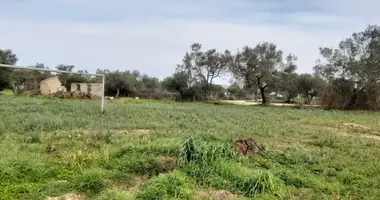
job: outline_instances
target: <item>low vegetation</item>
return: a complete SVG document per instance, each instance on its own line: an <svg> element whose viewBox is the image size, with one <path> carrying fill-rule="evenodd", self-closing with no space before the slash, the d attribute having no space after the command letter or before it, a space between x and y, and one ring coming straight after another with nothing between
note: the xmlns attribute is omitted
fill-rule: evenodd
<svg viewBox="0 0 380 200"><path fill-rule="evenodd" d="M92 199L248 199L252 198L267 199L379 199L380 195L380 134L379 113L356 111L328 111L316 109L302 109L192 103L179 103L164 101L122 99L106 102L106 113L100 115L98 102L89 100L66 100L50 98L28 98L17 96L0 95L0 187L0 199ZM251 156L245 156L235 151L234 145L237 140L251 138L267 146Z"/></svg>

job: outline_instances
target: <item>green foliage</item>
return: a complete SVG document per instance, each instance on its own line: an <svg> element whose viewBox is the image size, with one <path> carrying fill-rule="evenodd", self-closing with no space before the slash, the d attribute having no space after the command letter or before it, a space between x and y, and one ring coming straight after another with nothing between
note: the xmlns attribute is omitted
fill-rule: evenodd
<svg viewBox="0 0 380 200"><path fill-rule="evenodd" d="M358 33L354 33L351 37L343 40L339 43L339 47L335 49L326 47L320 48L320 53L324 60L319 60L314 69L317 75L328 81L328 82L322 102L326 107L336 109L353 109L380 110L380 92L379 84L380 72L378 62L380 55L380 27L375 25L370 25L363 31Z"/></svg>
<svg viewBox="0 0 380 200"><path fill-rule="evenodd" d="M224 76L227 73L229 64L232 60L232 56L230 51L226 50L222 53L216 51L216 49L212 49L205 51L202 50L202 45L199 43L195 43L191 45L191 51L186 53L181 63L183 64L177 65L177 71L172 79L167 80L166 82L169 82L169 88L172 88L178 91L183 97L183 90L185 85L198 85L200 94L198 95L203 99L207 99L210 97L212 89L214 79Z"/></svg>
<svg viewBox="0 0 380 200"><path fill-rule="evenodd" d="M17 63L18 59L17 55L14 53L9 49L4 50L0 49L0 64L14 65ZM10 87L11 86L11 82L10 75L12 71L12 69L4 68L0 67L0 91Z"/></svg>
<svg viewBox="0 0 380 200"><path fill-rule="evenodd" d="M304 103L309 104L315 96L319 94L322 90L325 83L324 80L318 77L308 74L300 74L297 80L297 87L299 92L303 95L305 99Z"/></svg>
<svg viewBox="0 0 380 200"><path fill-rule="evenodd" d="M158 176L153 178L146 184L142 186L141 191L136 194L136 199L146 200L144 199L158 199L156 200L163 199L186 199L190 200L192 196L192 188L195 184L195 181L188 177L185 174L178 171L175 171L168 174L162 174Z"/></svg>
<svg viewBox="0 0 380 200"><path fill-rule="evenodd" d="M97 200L129 200L134 199L132 195L130 193L122 192L123 191L108 189L110 190L107 190L102 193L101 194Z"/></svg>
<svg viewBox="0 0 380 200"><path fill-rule="evenodd" d="M102 192L107 186L106 179L104 172L100 169L93 169L88 171L84 171L83 173L78 174L73 178L73 182L75 189L76 189L80 192L84 193L91 196L92 195L98 194Z"/></svg>
<svg viewBox="0 0 380 200"><path fill-rule="evenodd" d="M280 187L276 187L278 191L275 191L275 178L271 173L265 170L251 170L238 163L233 163L241 161L241 157L233 151L231 146L215 146L212 144L207 144L199 142L196 143L193 138L189 138L184 144L181 155L181 165L184 170L197 181L204 184L210 184L214 187L218 188L227 189L241 194L248 197L256 197L267 192L274 195L281 195Z"/></svg>
<svg viewBox="0 0 380 200"><path fill-rule="evenodd" d="M37 199L41 198L41 194L39 194L39 190L41 190L42 186L38 184L34 183L26 183L12 184L8 184L0 183L0 199L8 200L9 199Z"/></svg>

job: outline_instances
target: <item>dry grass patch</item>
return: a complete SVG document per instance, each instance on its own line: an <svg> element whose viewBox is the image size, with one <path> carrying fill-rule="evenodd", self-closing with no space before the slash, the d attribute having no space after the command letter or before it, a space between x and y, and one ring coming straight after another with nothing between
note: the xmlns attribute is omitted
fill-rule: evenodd
<svg viewBox="0 0 380 200"><path fill-rule="evenodd" d="M380 136L371 128L363 125L352 123L343 123L343 124L332 126L325 127L323 128L340 136L349 137L358 137L370 139L379 140L380 142Z"/></svg>
<svg viewBox="0 0 380 200"><path fill-rule="evenodd" d="M342 128L351 129L364 131L368 131L372 129L370 128L369 127L358 124L352 123L343 123L342 125L338 126L339 128L344 129Z"/></svg>
<svg viewBox="0 0 380 200"><path fill-rule="evenodd" d="M293 193L293 194L296 200L297 199L303 200L306 199L310 199L312 194L313 194L313 190L309 188L301 188L297 190Z"/></svg>
<svg viewBox="0 0 380 200"><path fill-rule="evenodd" d="M149 176L147 175L138 175L140 176L135 176L133 182L130 184L126 184L118 182L114 182L113 185L113 187L117 189L119 191L126 192L124 193L134 194L138 192L140 188L140 186L148 182L149 180Z"/></svg>
<svg viewBox="0 0 380 200"><path fill-rule="evenodd" d="M112 132L116 134L117 135L125 135L129 134L140 135L148 134L152 131L148 129L126 129L124 130L113 130Z"/></svg>

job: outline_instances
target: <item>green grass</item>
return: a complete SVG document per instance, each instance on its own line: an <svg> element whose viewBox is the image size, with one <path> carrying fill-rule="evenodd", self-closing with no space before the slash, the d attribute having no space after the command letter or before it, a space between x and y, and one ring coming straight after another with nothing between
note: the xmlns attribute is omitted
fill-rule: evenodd
<svg viewBox="0 0 380 200"><path fill-rule="evenodd" d="M0 91L0 95L13 96L14 94L12 90L2 90L4 91Z"/></svg>
<svg viewBox="0 0 380 200"><path fill-rule="evenodd" d="M364 112L327 111L316 109L297 109L253 106L219 105L196 103L176 103L171 101L137 100L128 99L107 101L105 114L99 114L99 101L83 100L64 100L38 97L30 98L15 96L0 95L0 178L0 199L44 199L71 193L85 196L90 199L213 199L212 195L200 195L210 191L229 191L235 199L380 199L380 137L380 113ZM233 151L234 141L239 138L253 138L267 145L268 149L258 155L246 158ZM365 127L348 125L346 123L357 124Z"/></svg>

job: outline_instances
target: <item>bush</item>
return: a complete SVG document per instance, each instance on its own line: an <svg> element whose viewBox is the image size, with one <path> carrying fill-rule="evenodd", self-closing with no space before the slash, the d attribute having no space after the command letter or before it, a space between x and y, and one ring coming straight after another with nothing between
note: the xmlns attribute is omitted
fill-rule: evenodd
<svg viewBox="0 0 380 200"><path fill-rule="evenodd" d="M147 183L141 187L140 191L136 194L136 199L140 199L144 200L149 199L157 199L155 200L175 198L182 199L192 199L192 188L195 184L195 181L191 179L184 174L178 171L173 172L168 174L162 174L158 176L153 178Z"/></svg>
<svg viewBox="0 0 380 200"><path fill-rule="evenodd" d="M380 110L380 89L378 86L358 89L355 88L355 84L343 78L339 78L341 79L336 79L331 82L324 90L324 94L322 95L321 104L327 109L333 109L366 110Z"/></svg>
<svg viewBox="0 0 380 200"><path fill-rule="evenodd" d="M106 183L104 174L102 170L100 169L92 169L94 170L86 171L84 172L75 176L73 181L75 189L88 195L93 195L101 193L106 187Z"/></svg>

